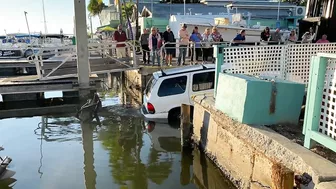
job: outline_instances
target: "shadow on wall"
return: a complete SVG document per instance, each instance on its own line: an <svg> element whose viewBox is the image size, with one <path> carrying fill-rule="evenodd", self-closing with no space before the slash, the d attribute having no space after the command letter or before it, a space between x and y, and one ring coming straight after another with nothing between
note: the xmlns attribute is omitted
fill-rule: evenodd
<svg viewBox="0 0 336 189"><path fill-rule="evenodd" d="M210 118L210 113L206 111L204 111L203 122L200 133L201 133L201 138L200 142L201 142L200 146L201 146L205 149L207 145L208 137L207 139L208 135L209 126Z"/></svg>
<svg viewBox="0 0 336 189"><path fill-rule="evenodd" d="M198 185L200 189L236 189L232 183L227 179L211 160L208 159L205 153L202 152L197 149L196 148L193 152L193 169L194 173L193 178L194 183Z"/></svg>

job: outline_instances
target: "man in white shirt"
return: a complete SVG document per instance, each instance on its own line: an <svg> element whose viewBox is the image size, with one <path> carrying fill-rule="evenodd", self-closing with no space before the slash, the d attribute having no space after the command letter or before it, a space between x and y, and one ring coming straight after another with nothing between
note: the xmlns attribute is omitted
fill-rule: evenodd
<svg viewBox="0 0 336 189"><path fill-rule="evenodd" d="M178 65L184 65L185 63L186 54L189 42L190 35L189 34L187 30L187 26L186 24L182 24L182 26L181 30L179 30L178 34L180 39L179 46L179 52L178 61ZM182 63L181 61L182 58Z"/></svg>

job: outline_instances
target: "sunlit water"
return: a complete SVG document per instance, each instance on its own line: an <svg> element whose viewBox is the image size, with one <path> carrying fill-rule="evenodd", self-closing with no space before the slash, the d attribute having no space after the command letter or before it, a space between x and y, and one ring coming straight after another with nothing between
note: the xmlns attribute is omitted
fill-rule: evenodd
<svg viewBox="0 0 336 189"><path fill-rule="evenodd" d="M163 189L174 189L183 188L187 189L202 188L210 188L227 189L231 188L219 172L204 156L194 152L194 157L187 154L180 155L180 130L165 124L152 124L148 126L141 117L138 110L117 105L119 102L118 98L107 98L103 103L103 111L99 114L101 125L96 122L89 124L82 124L75 118L71 116L47 116L27 118L14 118L0 120L0 145L6 149L0 152L0 156L10 156L13 160L8 169L16 172L12 180L0 181L0 188L29 189L102 189L108 188L123 189L129 188L136 189L158 188ZM202 178L196 178L200 173ZM200 170L195 174L196 169Z"/></svg>

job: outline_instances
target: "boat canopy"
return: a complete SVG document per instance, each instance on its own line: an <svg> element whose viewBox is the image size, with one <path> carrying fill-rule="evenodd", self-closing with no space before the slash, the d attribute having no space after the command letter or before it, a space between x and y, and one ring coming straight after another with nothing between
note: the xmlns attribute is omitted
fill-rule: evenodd
<svg viewBox="0 0 336 189"><path fill-rule="evenodd" d="M25 38L32 37L39 38L40 36L41 35L31 34L32 35L26 34L19 34L14 36L17 38Z"/></svg>

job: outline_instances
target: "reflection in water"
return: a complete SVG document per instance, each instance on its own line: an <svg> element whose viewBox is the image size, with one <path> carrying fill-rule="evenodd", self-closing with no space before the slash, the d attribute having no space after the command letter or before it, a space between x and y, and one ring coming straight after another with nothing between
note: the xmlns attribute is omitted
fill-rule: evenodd
<svg viewBox="0 0 336 189"><path fill-rule="evenodd" d="M96 179L97 175L94 168L94 157L93 138L93 126L89 124L82 123L81 125L82 133L82 139L84 154L84 173L85 185L86 189L95 189L96 187Z"/></svg>
<svg viewBox="0 0 336 189"><path fill-rule="evenodd" d="M194 189L203 186L213 189L230 189L224 185L216 185L222 187L213 187L213 181L220 183L223 179L218 172L210 173L215 169L206 164L207 168L202 171L200 160L196 160L192 153L184 151L181 155L180 140L180 131L165 124L156 123L146 124L138 114L138 110L124 108L120 106L110 106L103 109L100 115L101 127L97 127L97 122L89 123L81 123L74 117L43 117L39 117L23 119L10 119L0 120L0 133L7 133L0 136L0 144L5 145L5 152L13 158L13 167L9 168L17 172L14 178L18 180L14 186L6 187L11 184L0 182L0 188L26 189L27 188L70 189L123 188L141 189L154 188L170 189L175 188ZM202 182L205 174L208 178L207 185ZM210 177L218 178L212 181ZM26 149L21 151L17 149Z"/></svg>

